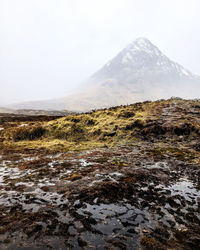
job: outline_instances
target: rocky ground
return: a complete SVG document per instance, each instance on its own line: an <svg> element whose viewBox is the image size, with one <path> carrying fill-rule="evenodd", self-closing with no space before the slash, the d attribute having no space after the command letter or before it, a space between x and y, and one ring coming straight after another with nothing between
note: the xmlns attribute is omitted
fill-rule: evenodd
<svg viewBox="0 0 200 250"><path fill-rule="evenodd" d="M103 148L77 151L65 151L53 152L44 148L32 149L6 148L5 146L0 149L0 249L31 249L147 249L199 249L200 241L200 150L198 126L200 117L198 105L188 108L188 102L178 104L174 102L168 105L157 106L149 117L145 126L143 125L134 140L121 143L110 148L107 144Z"/></svg>

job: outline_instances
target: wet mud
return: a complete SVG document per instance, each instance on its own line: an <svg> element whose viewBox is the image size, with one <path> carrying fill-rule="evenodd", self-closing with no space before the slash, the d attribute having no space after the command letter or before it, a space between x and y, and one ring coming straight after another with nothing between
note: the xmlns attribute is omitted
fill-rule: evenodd
<svg viewBox="0 0 200 250"><path fill-rule="evenodd" d="M119 146L111 149L107 148L82 152L50 153L40 150L31 150L26 152L0 151L0 249L85 249L199 249L200 241L200 169L198 164L194 162L194 157L182 157L178 146L177 150L170 150L171 154L165 152L169 147L169 142L164 145L162 150L158 149L159 141L141 141L134 144ZM187 150L187 144L182 151Z"/></svg>

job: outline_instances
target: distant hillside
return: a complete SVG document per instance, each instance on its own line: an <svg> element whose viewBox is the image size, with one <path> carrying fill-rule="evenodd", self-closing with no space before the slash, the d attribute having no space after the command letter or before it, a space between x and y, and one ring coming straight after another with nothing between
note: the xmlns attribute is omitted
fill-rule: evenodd
<svg viewBox="0 0 200 250"><path fill-rule="evenodd" d="M15 109L1 108L0 106L0 114L12 114L17 115L34 116L66 116L72 114L76 113L75 112L71 112L66 110L43 110L27 109L23 109L13 110Z"/></svg>
<svg viewBox="0 0 200 250"><path fill-rule="evenodd" d="M34 115L38 116L38 115L42 116L40 115L49 116L65 116L70 115L75 113L73 112L63 110L59 111L60 110L41 110L25 109L19 109L14 111L15 114L27 115L30 116L28 115L34 116Z"/></svg>
<svg viewBox="0 0 200 250"><path fill-rule="evenodd" d="M0 113L13 113L15 111L13 110L8 108L0 107Z"/></svg>
<svg viewBox="0 0 200 250"><path fill-rule="evenodd" d="M154 45L147 38L138 38L124 49L113 59L107 63L89 79L80 92L74 95L61 99L37 102L28 102L15 105L15 107L22 109L26 108L31 109L62 109L76 111L85 111L100 108L134 103L139 101L150 100L154 100L162 98L169 98L172 96L179 96L187 99L200 97L200 77L193 74L188 70L171 60L166 56Z"/></svg>

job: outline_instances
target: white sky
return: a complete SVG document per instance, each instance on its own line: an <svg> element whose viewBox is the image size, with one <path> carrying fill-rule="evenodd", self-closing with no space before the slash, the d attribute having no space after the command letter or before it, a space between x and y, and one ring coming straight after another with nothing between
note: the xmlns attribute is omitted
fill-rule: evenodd
<svg viewBox="0 0 200 250"><path fill-rule="evenodd" d="M128 44L138 37L146 37L157 46L171 59L181 64L193 72L200 75L200 17L199 13L200 5L200 0L0 0L0 105L17 102L52 98L64 96L70 93Z"/></svg>

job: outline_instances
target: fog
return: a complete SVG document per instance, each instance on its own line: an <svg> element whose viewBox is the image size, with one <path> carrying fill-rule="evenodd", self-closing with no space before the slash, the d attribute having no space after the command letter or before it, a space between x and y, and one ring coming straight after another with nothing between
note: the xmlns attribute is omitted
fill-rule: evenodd
<svg viewBox="0 0 200 250"><path fill-rule="evenodd" d="M146 37L171 59L181 64L192 72L200 75L200 69L199 65L200 57L199 47L200 41L200 35L199 31L200 17L199 12L200 4L198 0L110 0L56 0L0 0L0 105L25 101L55 98L65 96L73 92L97 70L127 45L138 37Z"/></svg>

